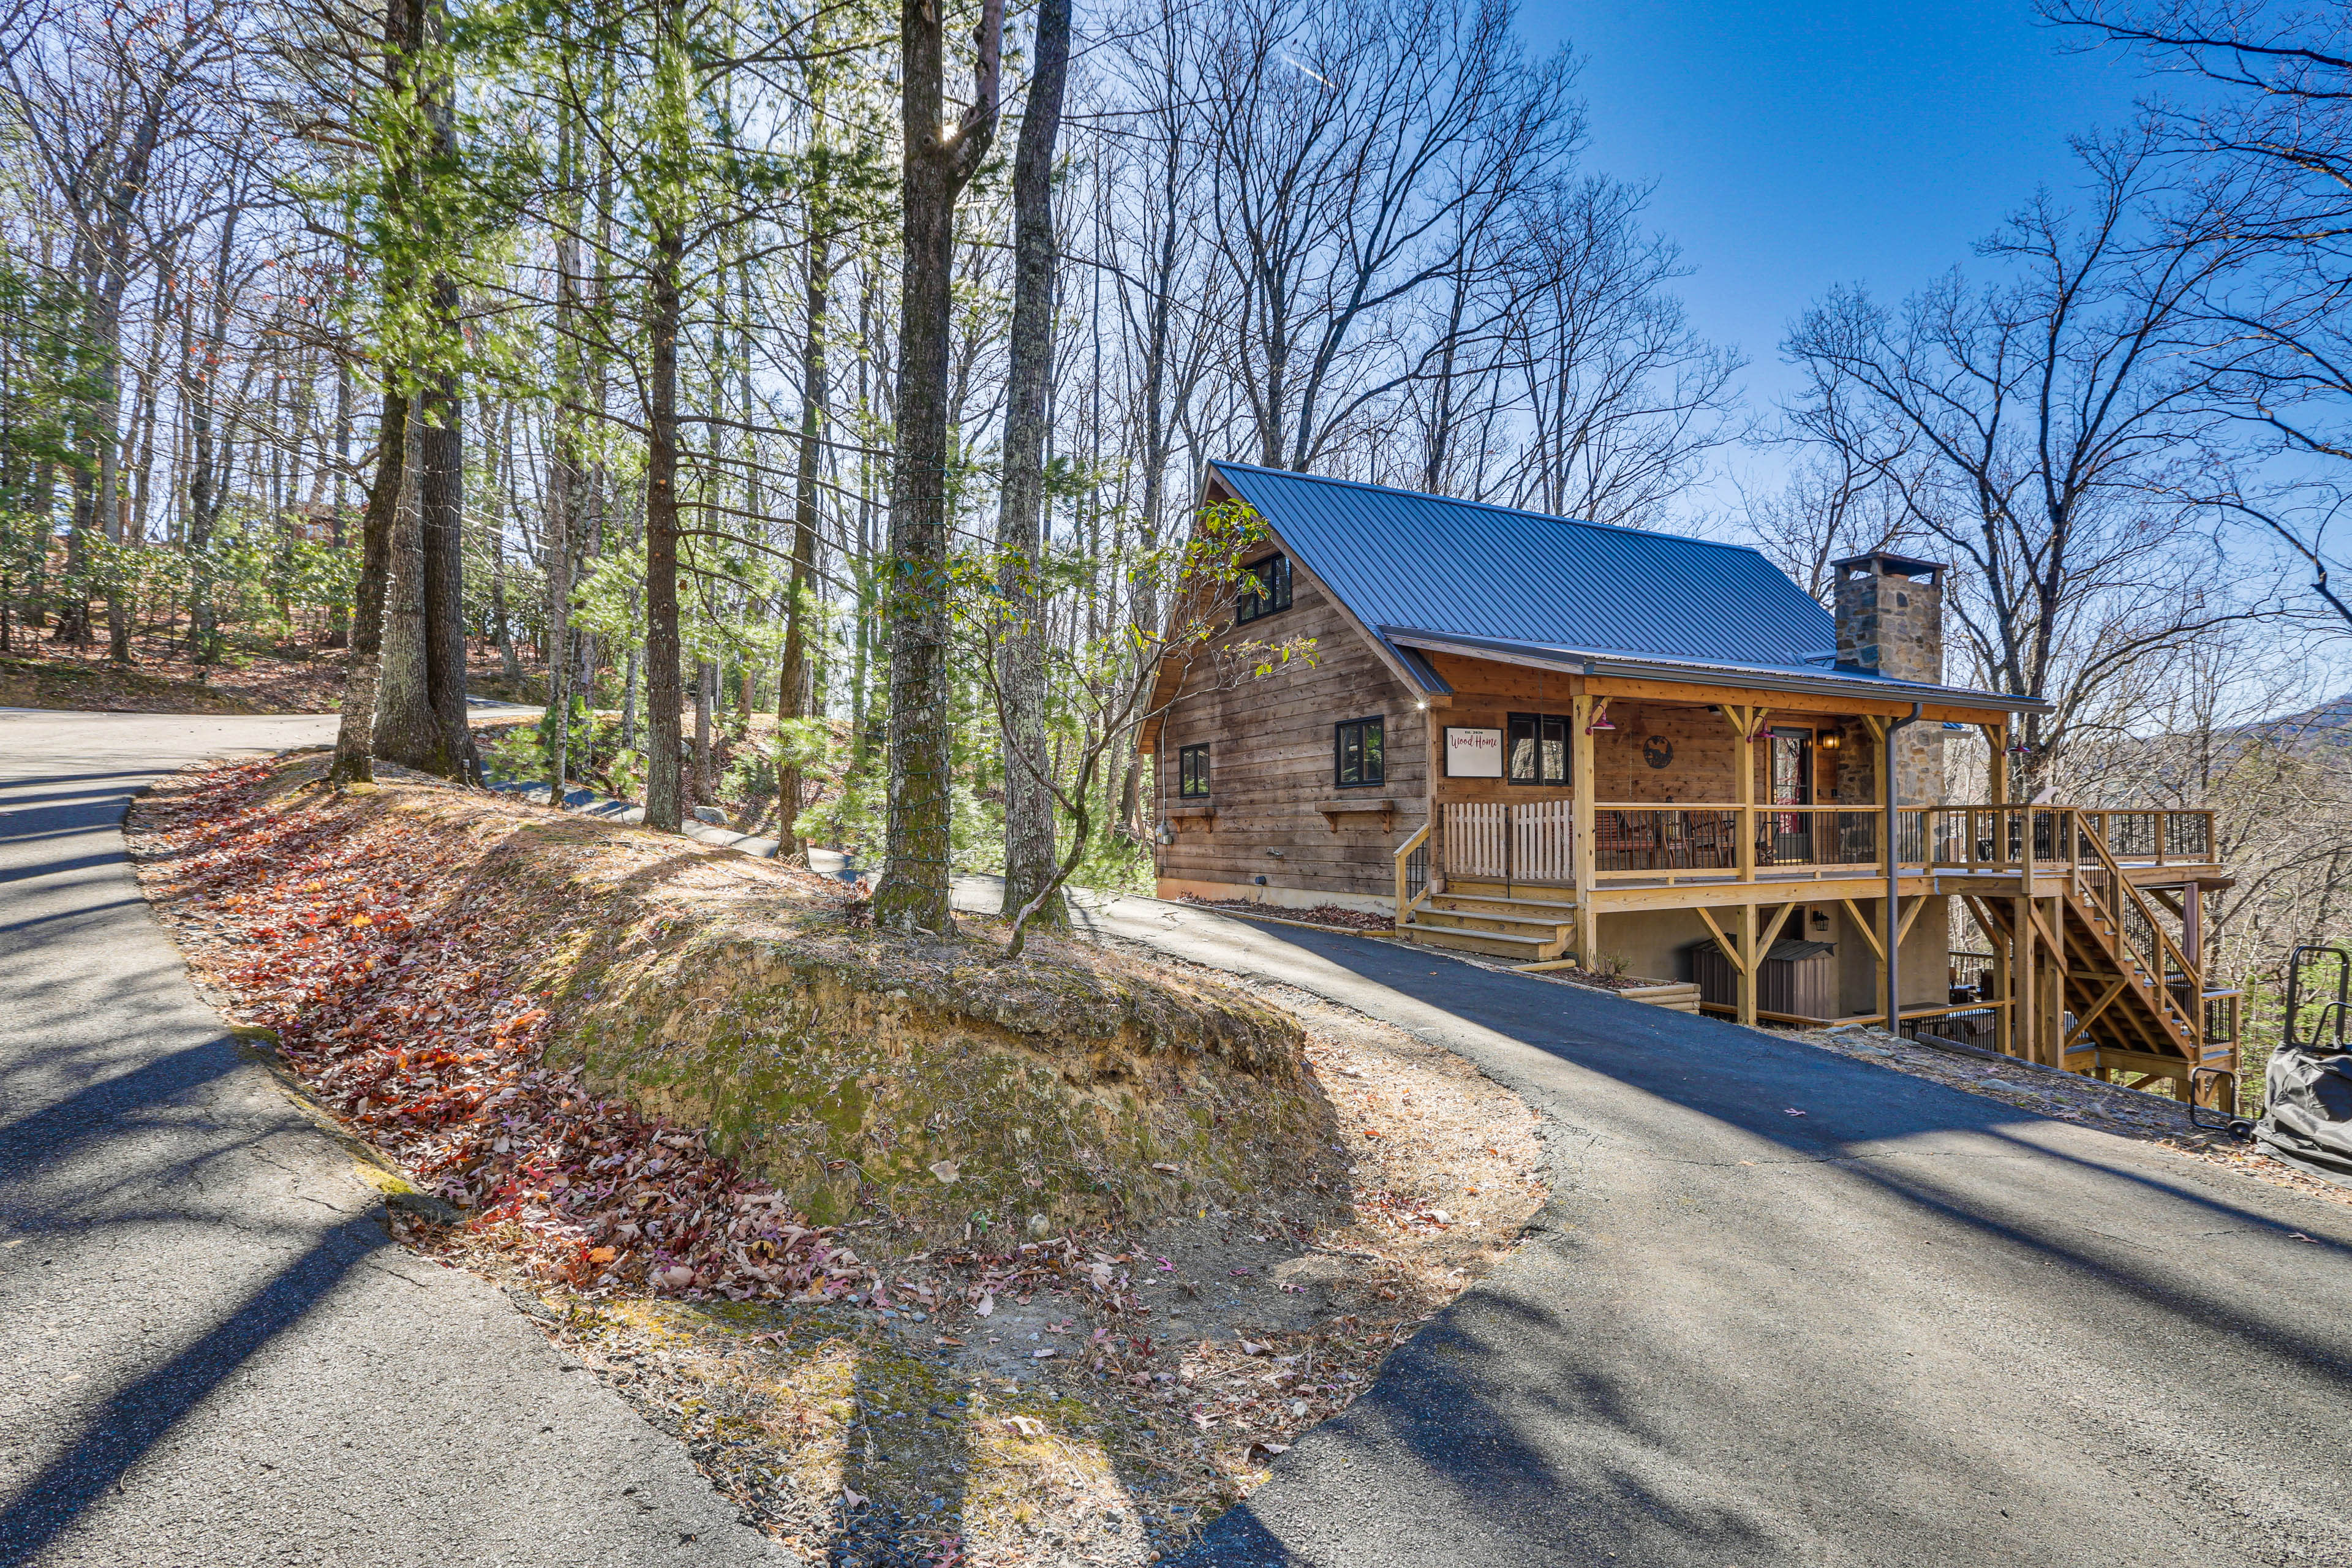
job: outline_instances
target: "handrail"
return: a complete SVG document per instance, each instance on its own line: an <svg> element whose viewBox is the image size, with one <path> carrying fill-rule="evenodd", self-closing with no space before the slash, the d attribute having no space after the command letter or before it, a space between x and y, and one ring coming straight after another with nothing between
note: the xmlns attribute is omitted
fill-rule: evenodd
<svg viewBox="0 0 2352 1568"><path fill-rule="evenodd" d="M2093 836L2118 871L2127 858L2134 865L2210 865L2215 855L2213 812L2200 808L2089 808L2047 804L1973 804L1900 807L1895 844L1875 842L1883 834L1879 810L1864 803L1818 802L1802 805L1704 801L1596 801L1591 808L1598 825L1611 814L1659 825L1672 817L1685 834L1700 833L1710 851L1688 864L1595 865L1599 879L1753 878L1755 868L1825 872L1871 866L1884 869L1890 853L1903 868L2065 875L2079 891L2091 859L2084 841ZM2128 834L2135 847L2128 856L2117 852L2106 834L2110 826ZM1783 854L1743 852L1769 836L1786 843ZM1567 800L1548 794L1539 800L1512 800L1512 807ZM1672 849L1659 826L1658 856ZM1787 831L1770 826L1777 817Z"/></svg>
<svg viewBox="0 0 2352 1568"><path fill-rule="evenodd" d="M1428 892L1429 885L1424 857L1424 871L1422 889L1408 895L1409 864L1411 857L1429 840L1436 819L1433 811L1428 819L1393 853L1395 910L1394 922L1400 928L1406 924L1412 910Z"/></svg>
<svg viewBox="0 0 2352 1568"><path fill-rule="evenodd" d="M2171 960L2177 960L2179 971L2192 987L2202 987L2200 966L2190 963L2172 941L2138 888L2127 879L2105 842L2087 822L2077 822L2077 842L2086 845L2108 878L2108 887L2121 889L2146 923L2156 942L2157 950L2153 964L2132 939L2130 929L2112 904L2118 942L2152 973L2155 987L2165 1006L2184 1016L2192 1046L2201 1045L2203 1020L2175 1005L2170 993Z"/></svg>

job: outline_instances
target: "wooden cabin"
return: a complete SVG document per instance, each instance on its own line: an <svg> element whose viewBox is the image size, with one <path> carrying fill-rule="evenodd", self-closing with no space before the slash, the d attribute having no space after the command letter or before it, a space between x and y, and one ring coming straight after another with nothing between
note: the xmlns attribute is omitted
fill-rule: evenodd
<svg viewBox="0 0 2352 1568"><path fill-rule="evenodd" d="M1246 465L1216 462L1205 470L1202 503L1243 501L1266 524L1239 591L1215 607L1223 646L1312 639L1312 653L1257 679L1212 679L1215 659L1167 658L1142 743L1156 766L1159 892L1296 908L1332 905L1391 912L1402 938L1516 963L1579 963L1675 982L1712 977L1708 1009L1750 1023L1883 1022L1890 875L1903 1031L1961 1039L2046 1063L2214 1099L2235 1085L2235 996L2204 990L2198 973L2201 889L2224 883L2208 813L2011 803L2006 767L2014 717L2043 702L1943 684L1943 567L1884 552L1837 562L1834 608L1824 608L1755 550ZM1946 800L1947 747L1982 746L1988 800ZM1802 985L1773 984L1776 946L1810 964ZM1766 1003L1801 996L1816 1013L1780 1012Z"/></svg>

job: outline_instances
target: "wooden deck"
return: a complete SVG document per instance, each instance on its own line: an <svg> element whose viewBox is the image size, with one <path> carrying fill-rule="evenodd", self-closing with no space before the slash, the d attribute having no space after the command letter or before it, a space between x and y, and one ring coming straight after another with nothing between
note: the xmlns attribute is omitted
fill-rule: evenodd
<svg viewBox="0 0 2352 1568"><path fill-rule="evenodd" d="M2231 880L2216 857L2210 812L2091 809L2055 805L1967 805L1898 810L1895 877L1898 939L1933 900L1959 898L1998 950L1986 997L1948 1006L1904 1009L1906 1026L1962 1013L1990 1016L2000 1049L2053 1066L2175 1085L2179 1094L2220 1097L2213 1075L2236 1073L2235 996L2205 992L2198 972L2201 890ZM1889 868L1879 856L1885 815L1848 807L1597 804L1580 813L1572 798L1442 808L1396 852L1398 926L1413 941L1536 962L1595 952L1601 917L1660 910L1692 910L1740 973L1740 1004L1724 1010L1744 1022L1824 1023L1759 1011L1752 955L1768 952L1793 910L1840 904L1882 963ZM1883 1011L1836 1021L1883 1021ZM2177 940L2159 910L2179 923Z"/></svg>

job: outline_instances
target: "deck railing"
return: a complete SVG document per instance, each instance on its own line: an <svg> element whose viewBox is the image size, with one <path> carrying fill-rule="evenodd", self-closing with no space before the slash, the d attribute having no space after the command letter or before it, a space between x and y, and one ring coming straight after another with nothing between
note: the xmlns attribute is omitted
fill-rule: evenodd
<svg viewBox="0 0 2352 1568"><path fill-rule="evenodd" d="M1412 910L1425 896L1430 886L1433 821L1425 821L1393 852L1395 921L1400 928L1406 924Z"/></svg>
<svg viewBox="0 0 2352 1568"><path fill-rule="evenodd" d="M1946 868L2014 871L2029 861L2044 868L2074 868L2093 861L2084 828L2097 836L2116 860L2126 866L2210 863L2214 857L2213 813L2209 810L2103 810L2049 805L1969 805L1909 809L1898 814L1908 822L1917 821L1919 838L1933 847L1930 863L1906 830L1904 862Z"/></svg>
<svg viewBox="0 0 2352 1568"><path fill-rule="evenodd" d="M1865 805L1600 803L1593 806L1591 859L1595 880L1691 882L1734 879L1850 877L1883 868L1884 812ZM2211 812L2200 810L2095 810L2053 805L1959 805L1903 808L1896 812L1895 857L1906 868L2016 873L2028 869L2089 874L2099 858L2090 849L2095 836L2121 867L2210 863L2215 849ZM1574 881L1573 800L1557 797L1525 801L1446 803L1442 805L1444 864L1451 875L1560 885Z"/></svg>

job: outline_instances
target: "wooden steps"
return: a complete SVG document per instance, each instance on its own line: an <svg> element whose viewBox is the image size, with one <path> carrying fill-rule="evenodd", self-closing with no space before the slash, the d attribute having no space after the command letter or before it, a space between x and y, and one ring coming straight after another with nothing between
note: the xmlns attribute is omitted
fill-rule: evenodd
<svg viewBox="0 0 2352 1568"><path fill-rule="evenodd" d="M1498 884L1452 884L1413 911L1400 931L1409 940L1423 945L1468 952L1520 962L1538 962L1561 957L1573 940L1575 907L1571 900L1509 896Z"/></svg>
<svg viewBox="0 0 2352 1568"><path fill-rule="evenodd" d="M2117 911L2127 908L2121 900L2102 900L2097 885L2077 881L2058 902L2066 958L2063 982L2065 1005L2083 1035L2063 1051L2066 1065L2078 1070L2134 1073L2171 1079L2183 1099L2187 1098L2192 1069L2206 1065L2234 1065L2234 1051L2208 1052L2201 1038L2202 1018L2192 1015L2169 983L2168 942L2137 942L2118 925ZM2015 922L2010 900L1970 900L2004 941L2013 939ZM2106 877L2120 884L2122 872L2086 827L2084 839L2099 854ZM2201 992L2198 974L2183 975L2192 999ZM2046 943L2037 942L2036 968L2049 963Z"/></svg>

